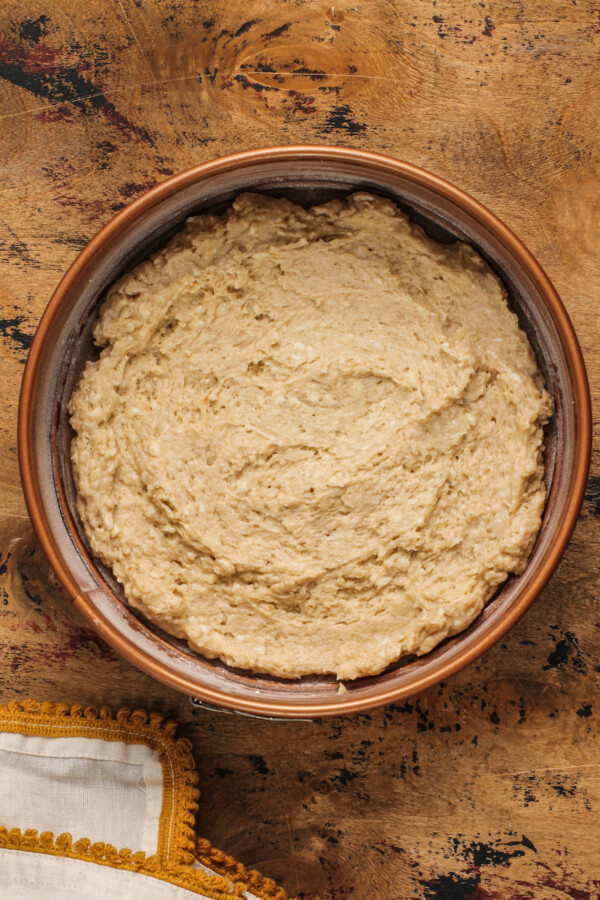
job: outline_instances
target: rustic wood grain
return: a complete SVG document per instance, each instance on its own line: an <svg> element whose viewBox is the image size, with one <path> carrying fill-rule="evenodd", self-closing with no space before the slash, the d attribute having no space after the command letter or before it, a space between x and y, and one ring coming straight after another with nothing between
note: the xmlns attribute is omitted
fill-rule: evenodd
<svg viewBox="0 0 600 900"><path fill-rule="evenodd" d="M278 0L211 2L176 0L21 0L0 6L0 614L2 699L30 697L155 708L178 717L194 743L204 789L198 824L203 835L304 898L324 900L469 900L593 900L600 893L600 751L600 474L597 448L584 511L566 556L547 590L506 640L465 671L408 703L344 720L279 724L193 710L185 698L157 684L121 660L75 614L55 584L31 533L19 483L15 440L18 390L27 347L52 289L85 242L120 208L151 185L194 163L241 148L292 142L327 142L380 150L431 169L472 193L514 228L540 260L562 295L581 339L597 404L600 391L600 327L597 296L600 279L600 8L587 0L472 2L468 0L378 0L328 3Z"/></svg>

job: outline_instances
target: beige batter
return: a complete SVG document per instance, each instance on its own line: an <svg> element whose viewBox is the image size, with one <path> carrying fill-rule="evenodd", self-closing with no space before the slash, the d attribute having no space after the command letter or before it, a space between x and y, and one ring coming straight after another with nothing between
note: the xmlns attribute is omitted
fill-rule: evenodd
<svg viewBox="0 0 600 900"><path fill-rule="evenodd" d="M111 290L95 327L95 339L103 350L99 361L88 365L71 400L73 461L80 517L93 550L115 572L131 605L202 653L236 666L284 676L331 672L344 679L376 673L405 653L423 654L470 623L510 572L522 572L539 528L543 505L542 426L552 410L533 356L497 277L469 246L433 243L389 201L362 193L306 211L287 201L248 194L238 198L227 215L193 217L165 249L121 279Z"/></svg>

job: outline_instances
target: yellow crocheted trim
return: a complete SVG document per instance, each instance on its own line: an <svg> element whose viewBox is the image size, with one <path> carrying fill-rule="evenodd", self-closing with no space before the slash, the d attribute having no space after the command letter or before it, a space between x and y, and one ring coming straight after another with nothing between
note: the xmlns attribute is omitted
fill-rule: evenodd
<svg viewBox="0 0 600 900"><path fill-rule="evenodd" d="M184 738L175 739L177 724L156 713L148 714L141 710L120 709L114 716L109 707L103 706L99 711L94 707L70 706L64 703L42 702L28 699L21 702L11 701L5 706L0 703L0 730L49 737L66 737L73 736L95 738L132 744L143 744L157 751L163 770L163 802L159 825L157 856L161 863L191 864L194 860L196 838L194 829L199 791L196 787L198 780L190 741Z"/></svg>
<svg viewBox="0 0 600 900"><path fill-rule="evenodd" d="M298 900L291 897L272 879L262 876L257 870L248 870L234 858L213 847L208 840L200 838L197 841L196 857L198 861L207 867L226 877L236 887L243 886L243 889L251 892L263 900Z"/></svg>
<svg viewBox="0 0 600 900"><path fill-rule="evenodd" d="M211 900L231 900L242 895L245 889L243 884L233 884L226 878L219 875L212 875L185 865L170 863L162 864L157 856L146 856L143 852L133 853L128 849L117 850L114 846L101 842L93 843L87 839L81 839L75 842L70 834L64 833L56 837L49 831L41 833L31 829L22 832L18 829L8 829L0 825L0 848L5 849L39 853L80 860L123 870L135 872L177 885L195 893L203 895Z"/></svg>

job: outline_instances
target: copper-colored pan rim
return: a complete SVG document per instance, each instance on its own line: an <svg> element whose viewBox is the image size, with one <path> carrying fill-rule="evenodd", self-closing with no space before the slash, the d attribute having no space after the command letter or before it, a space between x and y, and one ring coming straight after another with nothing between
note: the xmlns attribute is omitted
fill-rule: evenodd
<svg viewBox="0 0 600 900"><path fill-rule="evenodd" d="M74 605L114 649L148 674L171 687L215 705L247 713L298 718L308 718L357 712L396 701L419 692L449 677L479 657L503 636L521 617L545 585L558 564L575 526L583 499L588 474L591 449L591 404L586 370L577 338L565 308L544 271L517 236L492 213L469 195L437 176L411 164L372 152L348 148L313 145L291 145L244 151L204 163L178 174L151 189L126 207L102 228L77 257L57 287L39 323L26 364L19 403L18 434L19 463L25 499L34 530L45 554L63 586L74 600ZM340 161L363 162L376 169L392 171L452 200L498 237L525 269L544 297L560 333L573 379L577 420L575 471L572 487L562 521L540 570L507 612L480 640L431 672L417 677L409 684L388 688L373 696L353 698L352 694L307 704L242 697L204 686L163 666L107 622L101 620L90 599L83 595L62 560L52 536L36 486L30 430L33 393L41 350L53 320L73 284L101 245L148 207L190 184L229 169L274 159L305 159L310 157Z"/></svg>

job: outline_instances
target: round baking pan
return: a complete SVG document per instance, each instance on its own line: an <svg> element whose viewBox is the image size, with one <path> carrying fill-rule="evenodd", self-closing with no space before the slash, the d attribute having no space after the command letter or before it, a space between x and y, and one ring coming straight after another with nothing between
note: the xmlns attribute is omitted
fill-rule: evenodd
<svg viewBox="0 0 600 900"><path fill-rule="evenodd" d="M196 166L156 186L117 214L80 253L52 296L35 335L24 374L19 409L18 442L22 482L32 524L48 560L79 611L118 652L155 678L209 705L261 716L307 718L361 711L404 698L446 678L482 654L519 620L549 579L565 549L579 513L589 467L591 422L589 388L580 349L567 313L543 270L516 236L480 203L440 178L410 164L370 152L335 147L287 146L242 152ZM129 606L115 577L91 552L77 514L70 460L71 429L66 405L87 361L98 357L91 332L106 289L118 277L164 244L190 215L203 211L222 212L240 192L248 190L286 197L306 207L362 189L392 199L433 238L443 241L465 240L484 256L505 284L510 302L535 352L555 409L545 433L545 477L548 496L541 529L524 573L505 582L470 627L423 656L404 658L378 675L346 682L342 693L334 676L307 676L293 681L234 669L217 660L204 658L148 622Z"/></svg>

